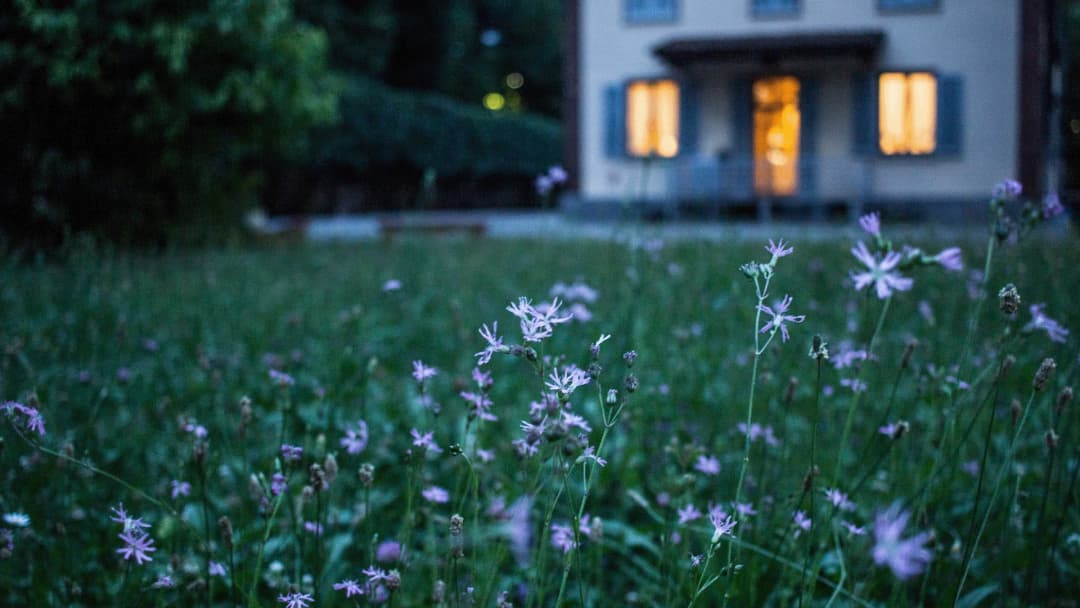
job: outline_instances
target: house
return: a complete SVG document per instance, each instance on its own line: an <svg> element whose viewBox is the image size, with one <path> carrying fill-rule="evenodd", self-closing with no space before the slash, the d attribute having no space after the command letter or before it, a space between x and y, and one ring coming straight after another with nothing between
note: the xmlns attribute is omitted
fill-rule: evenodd
<svg viewBox="0 0 1080 608"><path fill-rule="evenodd" d="M838 205L855 214L867 207L958 215L985 201L991 186L1006 177L1019 178L1032 193L1046 184L1050 114L1050 18L1055 0L568 0L564 157L572 179L564 204L568 211L597 215L629 203L664 214L749 204L764 218L777 209L804 207L818 213Z"/></svg>

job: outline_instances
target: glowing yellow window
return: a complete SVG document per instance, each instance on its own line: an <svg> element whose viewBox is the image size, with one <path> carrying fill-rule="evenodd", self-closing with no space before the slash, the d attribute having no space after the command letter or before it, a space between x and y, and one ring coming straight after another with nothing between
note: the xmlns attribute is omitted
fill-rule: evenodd
<svg viewBox="0 0 1080 608"><path fill-rule="evenodd" d="M933 153L936 147L937 97L937 79L934 74L926 72L891 72L881 74L879 78L879 101L878 114L880 151L887 155L920 155Z"/></svg>
<svg viewBox="0 0 1080 608"><path fill-rule="evenodd" d="M679 148L678 136L679 118L679 87L673 80L658 80L656 81L635 81L628 84L626 100L626 141L627 151L630 155L643 157L654 155L667 158L676 156Z"/></svg>

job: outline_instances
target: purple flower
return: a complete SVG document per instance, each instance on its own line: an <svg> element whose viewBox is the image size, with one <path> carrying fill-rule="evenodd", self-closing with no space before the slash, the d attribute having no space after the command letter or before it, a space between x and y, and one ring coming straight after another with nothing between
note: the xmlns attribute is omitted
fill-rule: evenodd
<svg viewBox="0 0 1080 608"><path fill-rule="evenodd" d="M427 379L434 377L438 372L437 368L426 366L421 360L415 360L412 362L413 370L412 375L416 382L422 384Z"/></svg>
<svg viewBox="0 0 1080 608"><path fill-rule="evenodd" d="M800 530L805 531L810 530L812 523L812 519L803 511L800 510L795 512L793 517L793 521L797 528L796 533L797 535Z"/></svg>
<svg viewBox="0 0 1080 608"><path fill-rule="evenodd" d="M305 531L316 536L321 536L323 532L323 527L319 522L306 521L304 524Z"/></svg>
<svg viewBox="0 0 1080 608"><path fill-rule="evenodd" d="M171 497L175 499L181 496L189 496L191 489L191 484L188 482L173 479L170 483L171 491Z"/></svg>
<svg viewBox="0 0 1080 608"><path fill-rule="evenodd" d="M297 592L286 595L279 595L277 601L285 604L285 608L307 608L310 603L314 601L313 597L308 594L302 594Z"/></svg>
<svg viewBox="0 0 1080 608"><path fill-rule="evenodd" d="M961 256L961 251L959 247L951 247L942 251L934 256L934 260L944 268L953 271L959 271L963 270L963 264Z"/></svg>
<svg viewBox="0 0 1080 608"><path fill-rule="evenodd" d="M273 474L271 481L271 493L274 497L279 495L287 488L287 478L280 471Z"/></svg>
<svg viewBox="0 0 1080 608"><path fill-rule="evenodd" d="M864 392L867 388L867 384L857 378L850 379L844 378L839 381L841 385L850 388L853 393L859 393Z"/></svg>
<svg viewBox="0 0 1080 608"><path fill-rule="evenodd" d="M1050 191L1043 198L1041 211L1044 219L1050 219L1063 213L1064 209L1056 192Z"/></svg>
<svg viewBox="0 0 1080 608"><path fill-rule="evenodd" d="M710 521L714 527L714 533L713 538L718 540L720 536L726 535L730 535L737 523L735 519L729 515L721 515L710 512Z"/></svg>
<svg viewBox="0 0 1080 608"><path fill-rule="evenodd" d="M471 374L474 381L480 389L488 389L493 385L493 381L490 372L484 371L477 367L473 369Z"/></svg>
<svg viewBox="0 0 1080 608"><path fill-rule="evenodd" d="M224 566L221 562L211 561L209 563L208 574L211 576L226 577L226 571Z"/></svg>
<svg viewBox="0 0 1080 608"><path fill-rule="evenodd" d="M682 525L701 518L703 514L692 504L687 504L686 506L677 510L678 520L678 524Z"/></svg>
<svg viewBox="0 0 1080 608"><path fill-rule="evenodd" d="M128 515L122 503L112 508L113 515L110 519L111 521L122 524L124 532L135 530L147 529L151 526L145 522L140 518L133 518Z"/></svg>
<svg viewBox="0 0 1080 608"><path fill-rule="evenodd" d="M792 302L792 297L789 295L785 295L784 299L775 305L775 310L765 305L758 305L758 310L767 314L772 318L761 328L760 333L774 332L778 330L781 332L783 342L785 342L790 338L785 322L798 323L802 323L805 319L805 315L790 315L786 314Z"/></svg>
<svg viewBox="0 0 1080 608"><path fill-rule="evenodd" d="M387 292L399 291L402 287L402 282L397 279L388 279L382 286L382 291Z"/></svg>
<svg viewBox="0 0 1080 608"><path fill-rule="evenodd" d="M364 593L357 581L350 579L346 579L332 585L334 590L344 590L347 598L349 598L355 595L363 595Z"/></svg>
<svg viewBox="0 0 1080 608"><path fill-rule="evenodd" d="M588 373L572 365L561 368L561 373L557 369L552 371L548 379L545 383L545 386L552 391L568 395L574 392L577 388L587 385L590 381L590 377Z"/></svg>
<svg viewBox="0 0 1080 608"><path fill-rule="evenodd" d="M284 388L292 386L295 384L295 379L288 374L271 368L268 373L271 380L280 387Z"/></svg>
<svg viewBox="0 0 1080 608"><path fill-rule="evenodd" d="M410 434L413 438L412 445L434 453L441 453L442 450L433 439L433 431L429 431L423 434L421 434L414 428L410 430Z"/></svg>
<svg viewBox="0 0 1080 608"><path fill-rule="evenodd" d="M486 393L476 393L468 391L463 391L458 394L472 407L471 414L483 420L492 421L497 420L496 416L489 411L493 403Z"/></svg>
<svg viewBox="0 0 1080 608"><path fill-rule="evenodd" d="M745 517L749 517L757 514L751 503L737 503L735 506L736 510L741 516Z"/></svg>
<svg viewBox="0 0 1080 608"><path fill-rule="evenodd" d="M899 504L895 504L886 511L879 513L876 517L874 527L875 544L872 550L873 561L878 565L887 565L899 579L906 579L920 573L932 557L931 552L923 546L930 537L929 533L923 532L906 539L900 538L910 516L908 512L900 510Z"/></svg>
<svg viewBox="0 0 1080 608"><path fill-rule="evenodd" d="M340 445L350 454L358 454L364 450L368 441L368 428L365 420L357 420L356 430L351 428L345 430L346 436L340 440Z"/></svg>
<svg viewBox="0 0 1080 608"><path fill-rule="evenodd" d="M171 588L175 586L175 582L167 575L162 575L150 586L156 589Z"/></svg>
<svg viewBox="0 0 1080 608"><path fill-rule="evenodd" d="M31 406L27 406L18 402L11 401L0 404L0 410L10 416L17 412L25 417L25 425L28 430L35 432L42 436L46 435L46 432L43 417L37 409Z"/></svg>
<svg viewBox="0 0 1080 608"><path fill-rule="evenodd" d="M125 384L130 381L131 377L131 371L126 367L120 367L117 371L116 375L117 379L121 384Z"/></svg>
<svg viewBox="0 0 1080 608"><path fill-rule="evenodd" d="M547 174L553 184L563 184L568 178L568 174L562 166L558 165L550 167Z"/></svg>
<svg viewBox="0 0 1080 608"><path fill-rule="evenodd" d="M842 525L844 525L848 532L852 536L860 536L865 535L866 531L864 527L858 526L850 522L842 521Z"/></svg>
<svg viewBox="0 0 1080 608"><path fill-rule="evenodd" d="M446 490L438 486L433 485L426 488L421 492L422 496L427 500L434 503L441 504L445 503L449 501L449 495Z"/></svg>
<svg viewBox="0 0 1080 608"><path fill-rule="evenodd" d="M125 560L131 560L133 557L139 566L144 562L149 562L153 560L148 554L155 551L153 539L150 538L148 534L136 528L127 529L118 536L126 544L115 552L122 554Z"/></svg>
<svg viewBox="0 0 1080 608"><path fill-rule="evenodd" d="M720 470L720 464L718 459L714 456L699 455L695 464L694 469L704 474L712 476L717 475Z"/></svg>
<svg viewBox="0 0 1080 608"><path fill-rule="evenodd" d="M992 197L996 199L1013 200L1020 196L1022 192L1022 186L1018 181L1011 179L1006 179L994 186L992 193Z"/></svg>
<svg viewBox="0 0 1080 608"><path fill-rule="evenodd" d="M571 527L563 524L552 524L551 529L552 533L551 540L553 546L560 549L565 555L578 546L574 538L574 533Z"/></svg>
<svg viewBox="0 0 1080 608"><path fill-rule="evenodd" d="M849 511L854 510L855 504L850 500L846 494L837 489L824 489L825 496L833 506L842 511Z"/></svg>
<svg viewBox="0 0 1080 608"><path fill-rule="evenodd" d="M764 248L772 255L773 261L782 257L789 255L793 252L793 247L791 247L780 238L777 243L770 239L769 244Z"/></svg>
<svg viewBox="0 0 1080 608"><path fill-rule="evenodd" d="M370 586L375 585L385 580L387 576L387 572L384 570L370 565L361 572L368 578L367 584Z"/></svg>
<svg viewBox="0 0 1080 608"><path fill-rule="evenodd" d="M859 261L867 267L868 271L856 273L852 272L851 277L855 284L855 290L861 290L873 283L879 300L891 297L893 290L904 291L910 290L913 284L913 280L899 275L894 269L901 260L902 256L896 252L889 252L880 263L867 249L863 242L859 241L851 252Z"/></svg>
<svg viewBox="0 0 1080 608"><path fill-rule="evenodd" d="M889 423L883 426L879 427L878 432L883 435L887 436L894 439L897 439L905 433L909 429L909 424L905 421L901 420L899 421Z"/></svg>
<svg viewBox="0 0 1080 608"><path fill-rule="evenodd" d="M376 561L383 563L391 563L396 561L400 558L401 550L401 544L392 540L388 540L380 543L376 549Z"/></svg>
<svg viewBox="0 0 1080 608"><path fill-rule="evenodd" d="M508 352L509 348L504 345L501 337L497 335L497 329L498 325L496 320L492 325L490 329L486 323L478 331L487 343L487 346L481 351L474 354L478 359L478 365L483 366L490 362L492 355L496 352Z"/></svg>
<svg viewBox="0 0 1080 608"><path fill-rule="evenodd" d="M1032 316L1032 320L1024 326L1023 331L1028 332L1039 330L1044 330L1053 342L1064 343L1069 333L1068 329L1064 328L1061 324L1045 315L1043 311L1045 304L1041 304L1032 305L1029 310Z"/></svg>
<svg viewBox="0 0 1080 608"><path fill-rule="evenodd" d="M562 304L557 297L542 310L533 306L528 298L520 297L516 303L511 303L506 310L519 319L520 328L524 340L528 342L539 342L552 335L554 326L568 322L574 319L574 314L560 315L558 311Z"/></svg>
<svg viewBox="0 0 1080 608"><path fill-rule="evenodd" d="M280 448L283 460L286 462L303 460L303 448L299 446L295 446L287 444L282 444Z"/></svg>
<svg viewBox="0 0 1080 608"><path fill-rule="evenodd" d="M873 236L880 237L880 216L876 211L862 216L859 219L859 223L863 230Z"/></svg>

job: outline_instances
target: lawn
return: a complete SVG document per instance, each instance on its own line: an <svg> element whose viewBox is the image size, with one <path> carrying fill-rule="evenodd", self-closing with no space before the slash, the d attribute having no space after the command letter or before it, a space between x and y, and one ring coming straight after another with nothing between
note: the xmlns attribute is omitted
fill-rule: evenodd
<svg viewBox="0 0 1080 608"><path fill-rule="evenodd" d="M47 262L9 253L0 269L0 404L0 604L11 606L343 606L381 604L401 606L826 605L1053 605L1071 598L1080 566L1076 413L1060 394L1077 380L1077 336L1057 336L1049 318L1076 329L1080 250L1076 238L1039 232L995 245L988 278L983 276L988 236L978 227L964 242L909 242L931 253L959 244L965 268L954 272L935 262L899 271L915 283L885 299L853 288L851 272L865 269L849 250L860 239L874 250L874 238L856 228L835 243L804 244L786 233L795 251L772 260L763 243L663 242L630 225L616 241L412 240L138 255L78 244ZM1003 314L998 292L1012 282L1023 300L1014 315ZM488 343L478 330L497 321L500 340L488 349L492 361L473 372ZM785 332L766 326L786 293L792 296ZM1057 362L1039 391L1032 384L1045 358ZM539 305L557 295L566 302L555 313ZM767 284L763 312L754 287ZM828 344L814 355L815 334Z"/></svg>

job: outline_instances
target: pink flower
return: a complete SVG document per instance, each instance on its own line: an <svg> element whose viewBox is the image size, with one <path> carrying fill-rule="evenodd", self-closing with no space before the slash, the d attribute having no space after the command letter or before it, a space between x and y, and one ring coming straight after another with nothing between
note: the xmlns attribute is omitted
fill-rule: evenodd
<svg viewBox="0 0 1080 608"><path fill-rule="evenodd" d="M855 504L849 500L846 494L837 489L824 489L825 496L833 506L842 511L849 511L854 510Z"/></svg>
<svg viewBox="0 0 1080 608"><path fill-rule="evenodd" d="M774 243L774 241L770 238L769 243L765 248L772 256L773 260L790 255L793 251L793 247L791 247L781 239Z"/></svg>
<svg viewBox="0 0 1080 608"><path fill-rule="evenodd" d="M376 561L383 563L390 563L398 560L401 553L401 544L393 540L389 540L380 543L376 550Z"/></svg>
<svg viewBox="0 0 1080 608"><path fill-rule="evenodd" d="M433 431L429 431L421 435L414 427L410 432L413 439L412 445L418 447L422 448L433 453L441 453L442 449L438 445L433 438Z"/></svg>
<svg viewBox="0 0 1080 608"><path fill-rule="evenodd" d="M887 565L899 579L906 579L920 573L932 557L931 552L923 546L930 537L930 533L924 532L906 539L900 538L910 516L908 512L900 510L899 504L894 504L888 510L877 515L874 526L875 545L872 550L873 561L878 565Z"/></svg>
<svg viewBox="0 0 1080 608"><path fill-rule="evenodd" d="M478 365L483 366L490 362L492 355L497 352L508 352L509 348L504 345L501 337L497 336L497 330L498 326L497 321L492 323L491 328L485 323L478 331L487 343L487 346L481 351L474 354L478 360Z"/></svg>
<svg viewBox="0 0 1080 608"><path fill-rule="evenodd" d="M167 588L171 588L175 586L175 582L167 575L161 575L150 587L157 589Z"/></svg>
<svg viewBox="0 0 1080 608"><path fill-rule="evenodd" d="M934 260L944 268L953 271L959 271L963 270L963 264L961 256L961 251L959 247L951 247L942 251L934 256Z"/></svg>
<svg viewBox="0 0 1080 608"><path fill-rule="evenodd" d="M1052 342L1064 343L1070 331L1064 327L1059 323L1045 315L1043 311L1045 304L1036 304L1029 308L1032 319L1029 323L1024 326L1023 331L1028 332L1039 330L1044 330Z"/></svg>
<svg viewBox="0 0 1080 608"><path fill-rule="evenodd" d="M307 608L310 603L314 601L313 597L308 594L292 593L287 595L279 595L277 599L281 603L285 604L285 608Z"/></svg>
<svg viewBox="0 0 1080 608"><path fill-rule="evenodd" d="M713 517L710 513L710 520L714 527L714 537L725 535L730 535L737 523L735 519L729 515L717 516Z"/></svg>
<svg viewBox="0 0 1080 608"><path fill-rule="evenodd" d="M678 523L682 525L698 519L702 517L702 513L692 504L688 504L677 511L678 519Z"/></svg>
<svg viewBox="0 0 1080 608"><path fill-rule="evenodd" d="M402 282L397 279L388 279L382 286L382 290L385 292L391 292L400 290L402 287Z"/></svg>
<svg viewBox="0 0 1080 608"><path fill-rule="evenodd" d="M551 541L554 547L560 549L565 555L578 546L574 538L574 533L571 527L563 524L552 524L551 527L552 534Z"/></svg>
<svg viewBox="0 0 1080 608"><path fill-rule="evenodd" d="M363 595L364 593L357 581L350 579L346 579L332 585L334 590L344 590L347 598L349 598L355 595Z"/></svg>
<svg viewBox="0 0 1080 608"><path fill-rule="evenodd" d="M8 401L0 405L0 410L10 416L17 412L25 417L25 424L27 429L37 433L41 436L46 435L43 417L37 409L31 406L27 406L21 403L13 401Z"/></svg>
<svg viewBox="0 0 1080 608"><path fill-rule="evenodd" d="M792 297L789 295L785 295L784 299L775 305L775 310L765 305L759 305L758 310L767 314L772 318L761 328L760 333L774 332L778 330L781 332L783 343L789 339L789 334L785 322L798 323L802 323L805 319L805 315L788 315L786 313L792 302Z"/></svg>
<svg viewBox="0 0 1080 608"><path fill-rule="evenodd" d="M992 191L993 198L1009 200L1016 199L1022 192L1022 186L1018 181L1011 179L1006 179L995 185Z"/></svg>
<svg viewBox="0 0 1080 608"><path fill-rule="evenodd" d="M346 436L340 440L340 445L350 454L358 454L364 450L368 441L368 428L365 420L358 420L355 430L352 428L346 429Z"/></svg>
<svg viewBox="0 0 1080 608"><path fill-rule="evenodd" d="M798 535L799 531L809 531L812 525L812 519L803 511L800 510L795 512L793 517L793 521L797 528L796 535Z"/></svg>
<svg viewBox="0 0 1080 608"><path fill-rule="evenodd" d="M898 252L889 252L880 263L867 249L864 242L860 241L850 252L869 270L858 273L852 272L851 277L855 284L856 290L861 290L869 285L873 284L880 300L890 297L894 290L905 291L912 289L913 280L899 275L894 270L902 257Z"/></svg>
<svg viewBox="0 0 1080 608"><path fill-rule="evenodd" d="M176 480L175 479L170 482L171 492L171 497L175 499L181 496L189 496L191 489L191 485L189 482Z"/></svg>
<svg viewBox="0 0 1080 608"><path fill-rule="evenodd" d="M427 366L421 360L415 360L412 362L413 370L412 375L416 382L422 384L427 379L434 377L439 372L436 368Z"/></svg>
<svg viewBox="0 0 1080 608"><path fill-rule="evenodd" d="M136 528L127 529L118 536L126 544L115 552L122 554L125 560L130 560L134 558L138 565L153 560L148 554L156 551L153 540L144 532Z"/></svg>

